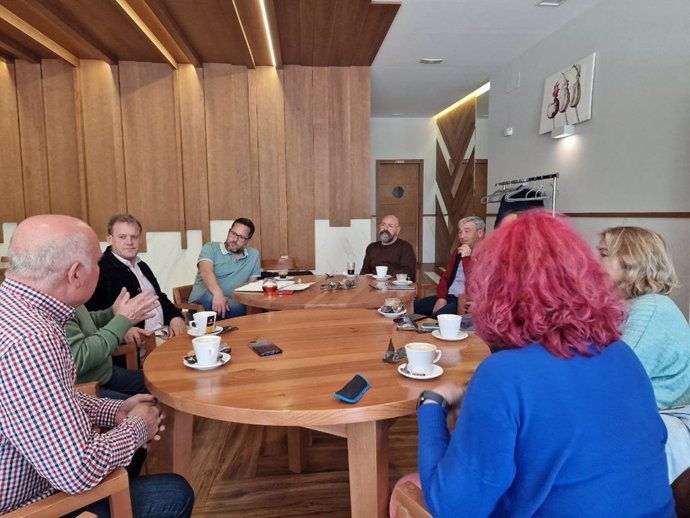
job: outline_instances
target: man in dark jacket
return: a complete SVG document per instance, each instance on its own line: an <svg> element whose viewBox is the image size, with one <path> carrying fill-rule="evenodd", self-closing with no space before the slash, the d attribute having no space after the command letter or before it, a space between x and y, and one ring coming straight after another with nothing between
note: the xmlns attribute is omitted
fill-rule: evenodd
<svg viewBox="0 0 690 518"><path fill-rule="evenodd" d="M138 323L136 327L132 327L125 337L125 341L139 344L144 337L154 332L164 330L170 337L186 332L186 325L181 313L161 290L159 285L149 266L137 256L142 227L137 218L128 214L116 214L109 219L106 239L109 245L99 262L100 272L96 290L85 306L91 311L101 310L110 308L124 286L132 297L142 292L157 295L159 303L154 316Z"/></svg>

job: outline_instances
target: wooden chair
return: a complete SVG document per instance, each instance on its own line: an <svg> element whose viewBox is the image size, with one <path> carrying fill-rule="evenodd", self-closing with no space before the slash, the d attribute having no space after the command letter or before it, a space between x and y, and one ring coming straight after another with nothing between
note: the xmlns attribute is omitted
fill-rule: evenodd
<svg viewBox="0 0 690 518"><path fill-rule="evenodd" d="M126 368L132 370L138 370L140 367L140 358L142 361L147 357L149 353L156 349L156 338L153 333L149 336L145 337L140 348L143 352L140 357L139 351L135 344L122 344L112 353L112 357L125 356L125 360Z"/></svg>
<svg viewBox="0 0 690 518"><path fill-rule="evenodd" d="M128 474L124 468L118 468L105 478L94 488L76 495L70 495L63 493L57 493L37 502L3 515L2 518L58 518L102 499L109 498L111 518L132 518L132 512L129 488ZM83 513L78 516L96 516L91 513Z"/></svg>
<svg viewBox="0 0 690 518"><path fill-rule="evenodd" d="M261 266L262 270L268 271L289 270L296 270L297 268L296 259L293 257L285 256L281 256L278 258L261 259Z"/></svg>
<svg viewBox="0 0 690 518"><path fill-rule="evenodd" d="M104 498L108 498L112 518L132 518L131 500L130 499L128 474L124 468L118 468L105 478L97 486L92 489L76 495L70 495L59 492L44 499L6 514L1 515L1 518L58 518ZM98 396L98 385L95 381L75 385L78 391L94 396ZM77 518L89 518L97 516L92 513L85 512L80 514Z"/></svg>
<svg viewBox="0 0 690 518"><path fill-rule="evenodd" d="M204 307L200 304L189 303L189 297L192 291L193 285L184 285L173 288L173 302L176 307L181 310L187 323L189 323L189 311L204 311Z"/></svg>
<svg viewBox="0 0 690 518"><path fill-rule="evenodd" d="M396 518L433 518L431 514L426 510L423 500L421 488L410 482L407 482L395 487L393 494L395 505Z"/></svg>

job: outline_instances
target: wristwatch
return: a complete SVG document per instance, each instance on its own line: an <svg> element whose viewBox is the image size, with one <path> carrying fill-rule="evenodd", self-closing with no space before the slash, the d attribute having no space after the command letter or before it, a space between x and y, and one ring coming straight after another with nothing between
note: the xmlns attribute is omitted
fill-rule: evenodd
<svg viewBox="0 0 690 518"><path fill-rule="evenodd" d="M433 401L439 404L443 409L448 410L450 406L447 400L441 395L432 391L426 390L421 392L417 401L417 408L419 408L424 402L428 400Z"/></svg>

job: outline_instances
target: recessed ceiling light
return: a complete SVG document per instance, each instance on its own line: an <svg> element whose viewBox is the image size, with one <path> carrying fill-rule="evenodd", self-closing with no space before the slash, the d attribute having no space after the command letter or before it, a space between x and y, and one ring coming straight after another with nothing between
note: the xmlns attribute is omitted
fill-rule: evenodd
<svg viewBox="0 0 690 518"><path fill-rule="evenodd" d="M419 62L423 64L439 64L443 62L443 58L424 58L419 61Z"/></svg>
<svg viewBox="0 0 690 518"><path fill-rule="evenodd" d="M567 0L542 0L535 5L539 6L552 7L557 7L559 6Z"/></svg>

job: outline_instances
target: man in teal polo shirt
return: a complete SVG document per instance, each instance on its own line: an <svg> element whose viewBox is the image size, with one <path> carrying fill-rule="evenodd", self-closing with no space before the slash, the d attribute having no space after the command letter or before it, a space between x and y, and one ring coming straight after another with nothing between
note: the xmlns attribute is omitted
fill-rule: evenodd
<svg viewBox="0 0 690 518"><path fill-rule="evenodd" d="M251 280L259 279L260 273L260 259L259 252L255 249L246 246L255 232L255 227L252 221L246 218L238 218L233 223L229 231L225 243L209 242L202 247L197 264L198 270L193 288L188 302L202 304L206 310L212 310L217 312L219 317L234 317L246 314L246 307L235 302L232 298L232 293L235 288Z"/></svg>

